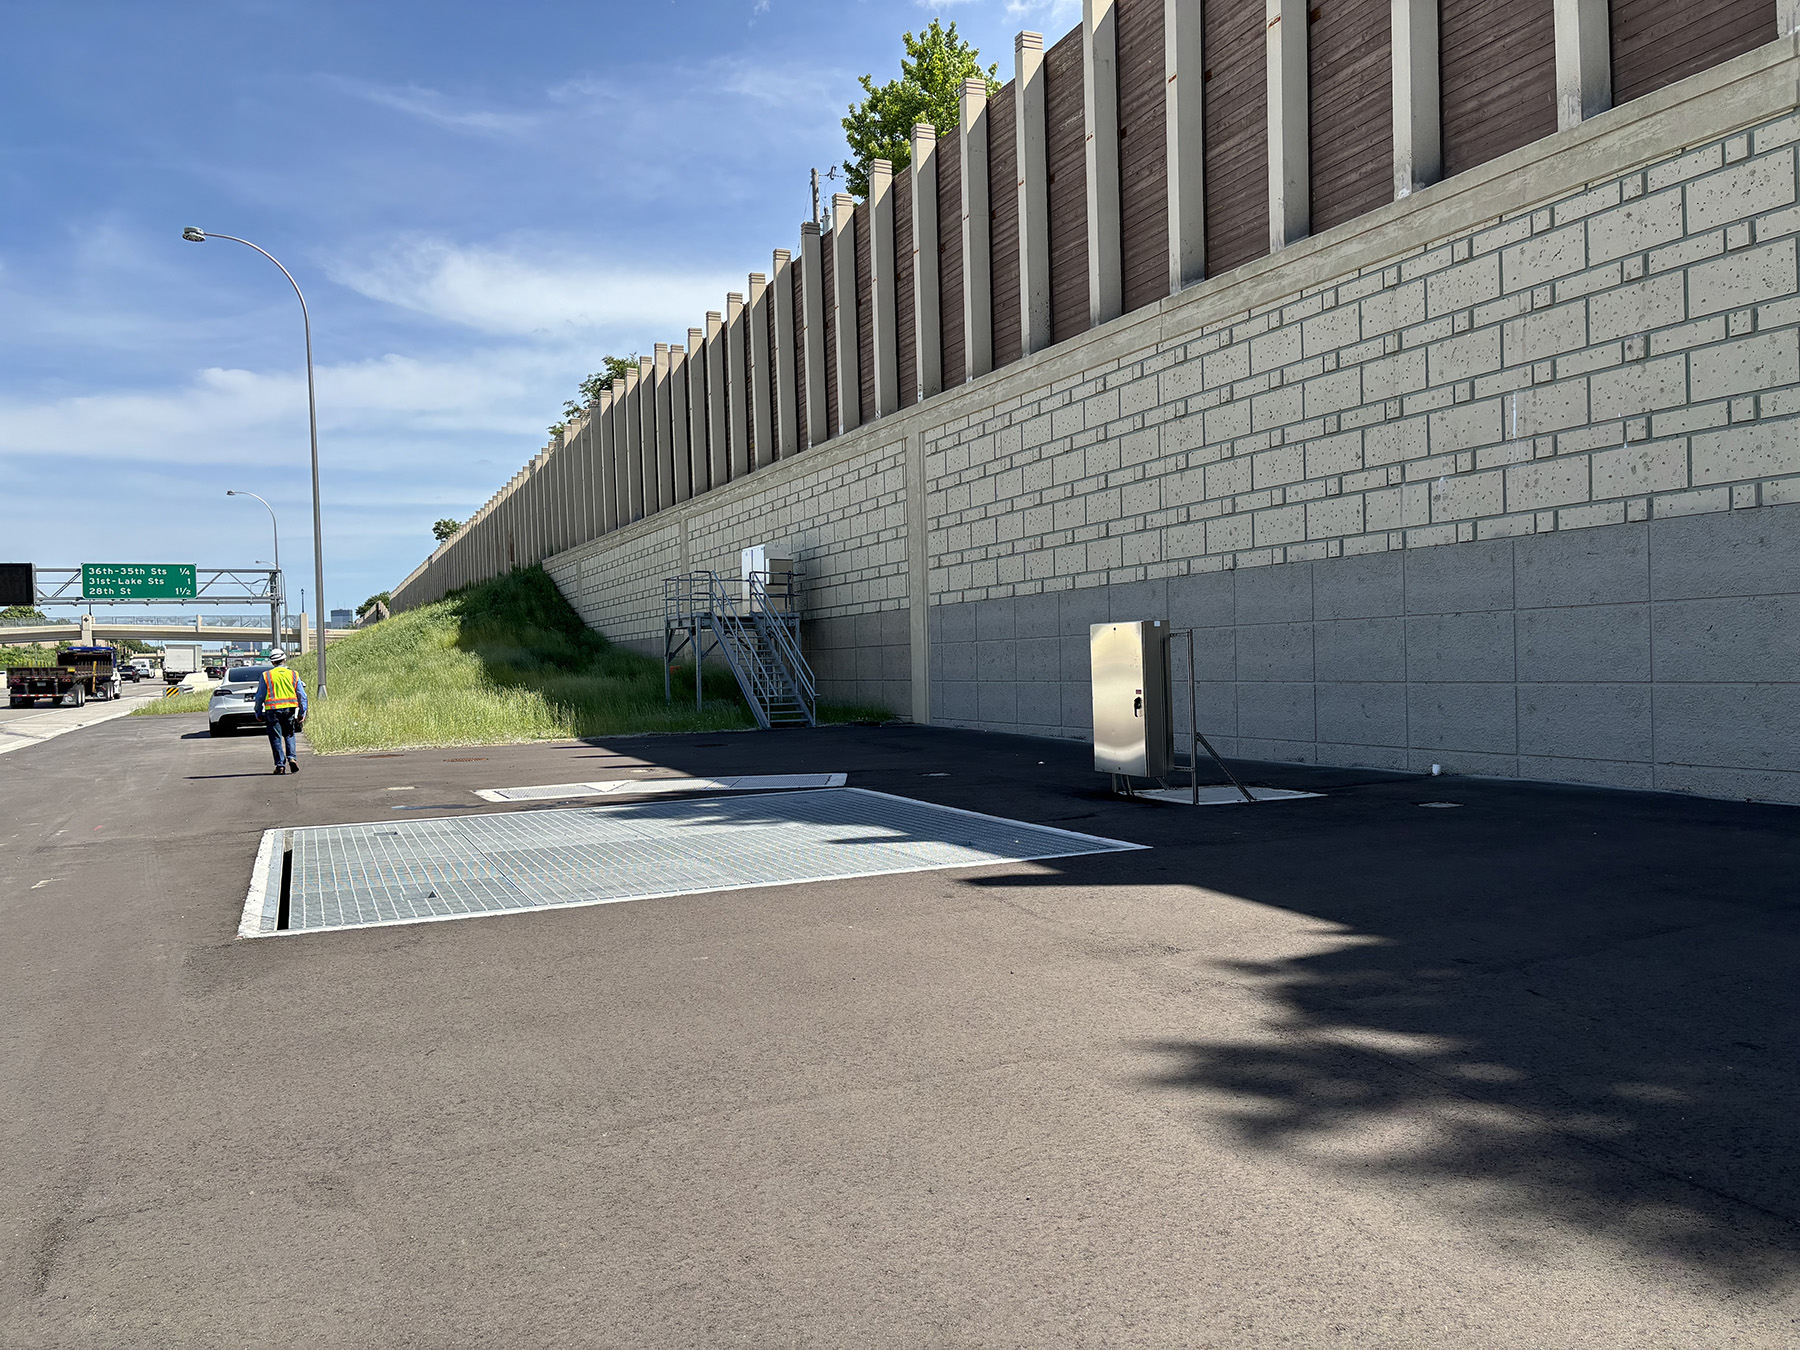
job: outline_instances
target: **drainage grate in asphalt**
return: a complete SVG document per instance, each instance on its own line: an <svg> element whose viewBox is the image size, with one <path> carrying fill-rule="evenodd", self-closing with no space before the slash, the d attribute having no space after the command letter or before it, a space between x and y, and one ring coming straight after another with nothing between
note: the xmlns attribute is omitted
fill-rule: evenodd
<svg viewBox="0 0 1800 1350"><path fill-rule="evenodd" d="M245 936L433 921L523 910L597 904L777 885L1135 850L1140 845L844 787L704 800L631 802L558 810L303 828L266 833L238 931Z"/></svg>

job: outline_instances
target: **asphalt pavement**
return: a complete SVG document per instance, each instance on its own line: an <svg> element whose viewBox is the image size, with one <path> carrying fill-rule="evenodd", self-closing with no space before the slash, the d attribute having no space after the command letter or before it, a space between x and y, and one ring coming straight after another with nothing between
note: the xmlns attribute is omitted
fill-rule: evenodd
<svg viewBox="0 0 1800 1350"><path fill-rule="evenodd" d="M304 758L299 777L272 777L261 737L210 740L199 715L113 720L0 759L0 1346L1791 1346L1800 1340L1800 1169L1795 1163L1799 814L1793 808L1577 789L1276 766L1243 766L1257 784L1323 791L1316 799L1197 809L1107 797L1083 746L910 727L869 727ZM473 791L632 774L846 771L851 785L1147 844L1146 851L365 930L235 939L258 838L267 827L558 807L490 805Z"/></svg>
<svg viewBox="0 0 1800 1350"><path fill-rule="evenodd" d="M0 702L0 755L49 740L69 732L128 715L145 701L161 697L165 686L159 681L154 685L141 681L124 683L118 700L88 700L81 707L55 706L38 703L22 708L12 708L9 702Z"/></svg>

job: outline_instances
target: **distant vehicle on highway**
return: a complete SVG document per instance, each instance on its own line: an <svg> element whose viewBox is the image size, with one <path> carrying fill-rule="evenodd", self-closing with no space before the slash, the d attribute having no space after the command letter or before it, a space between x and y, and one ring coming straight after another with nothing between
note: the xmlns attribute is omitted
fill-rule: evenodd
<svg viewBox="0 0 1800 1350"><path fill-rule="evenodd" d="M165 682L171 685L180 685L185 678L200 671L200 649L198 644L186 643L178 644L170 643L163 647L163 667Z"/></svg>
<svg viewBox="0 0 1800 1350"><path fill-rule="evenodd" d="M130 663L118 666L117 671L119 678L125 682L138 682L142 677L142 673L136 665Z"/></svg>
<svg viewBox="0 0 1800 1350"><path fill-rule="evenodd" d="M261 728L264 720L254 712L257 691L261 676L270 666L241 666L232 669L214 690L208 707L210 736L218 737L231 734L247 727Z"/></svg>
<svg viewBox="0 0 1800 1350"><path fill-rule="evenodd" d="M90 698L103 701L121 697L121 681L117 670L115 649L105 646L73 646L58 654L55 665L12 667L8 673L9 704L13 709L44 703L80 707Z"/></svg>

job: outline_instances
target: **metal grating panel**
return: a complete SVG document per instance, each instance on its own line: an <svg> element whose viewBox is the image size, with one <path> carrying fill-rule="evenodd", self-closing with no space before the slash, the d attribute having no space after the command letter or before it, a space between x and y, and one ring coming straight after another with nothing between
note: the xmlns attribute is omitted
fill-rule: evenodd
<svg viewBox="0 0 1800 1350"><path fill-rule="evenodd" d="M587 796L646 796L694 792L765 791L781 789L839 787L846 783L846 775L842 773L756 775L722 778L677 777L632 779L476 790L476 795L488 801L499 802L560 799Z"/></svg>
<svg viewBox="0 0 1800 1350"><path fill-rule="evenodd" d="M291 848L289 930L312 931L448 919L517 910L617 902L765 886L1133 850L1140 845L994 817L859 789L830 789L704 800L631 802L567 809L271 831L263 850L279 849L284 834ZM259 864L239 933L253 937L274 932L281 867Z"/></svg>

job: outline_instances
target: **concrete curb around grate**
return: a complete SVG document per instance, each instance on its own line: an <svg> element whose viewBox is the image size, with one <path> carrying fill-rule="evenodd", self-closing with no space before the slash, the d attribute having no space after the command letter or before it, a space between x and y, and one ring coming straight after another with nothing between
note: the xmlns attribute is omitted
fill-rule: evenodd
<svg viewBox="0 0 1800 1350"><path fill-rule="evenodd" d="M269 883L278 844L284 843L285 829L264 831L256 856L238 930L238 937L251 937L276 933L279 914L280 887L278 874L274 886Z"/></svg>

